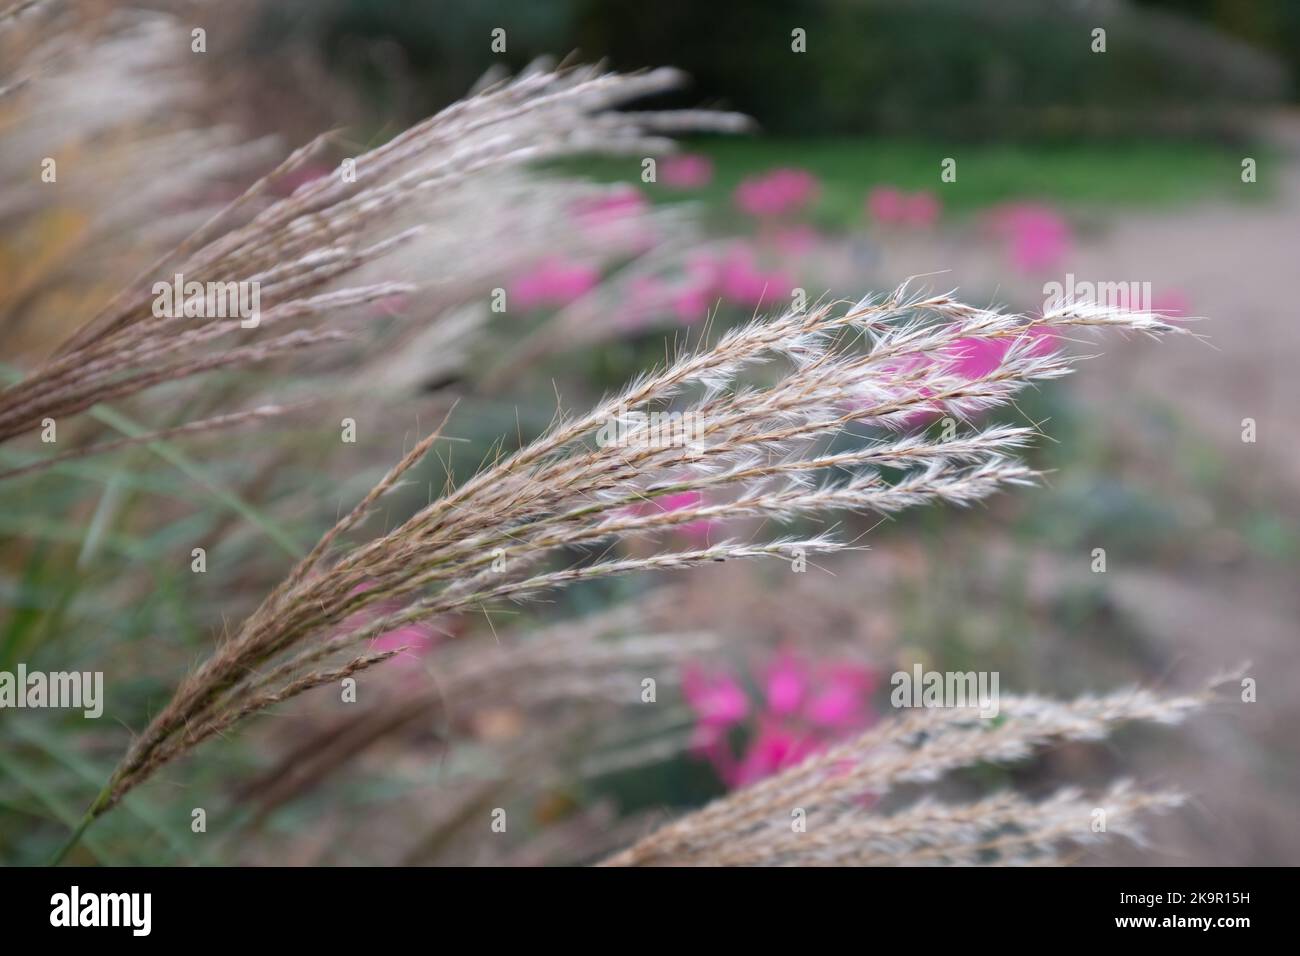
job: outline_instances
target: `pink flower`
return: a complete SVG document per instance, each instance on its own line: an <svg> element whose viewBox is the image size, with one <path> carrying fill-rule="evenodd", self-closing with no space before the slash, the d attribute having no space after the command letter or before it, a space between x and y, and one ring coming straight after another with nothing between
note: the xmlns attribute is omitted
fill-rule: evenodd
<svg viewBox="0 0 1300 956"><path fill-rule="evenodd" d="M601 195L581 198L573 203L572 210L575 217L582 223L589 226L600 226L641 215L649 209L650 203L637 187L627 184L622 184Z"/></svg>
<svg viewBox="0 0 1300 956"><path fill-rule="evenodd" d="M1151 312L1174 319L1186 316L1190 313L1191 306L1189 297L1184 293L1178 290L1166 290L1153 296L1151 302L1148 307Z"/></svg>
<svg viewBox="0 0 1300 956"><path fill-rule="evenodd" d="M375 651L381 652L406 648L395 657L393 663L408 666L417 665L419 655L433 648L438 640L436 633L425 625L413 624L386 632L370 640L370 647ZM374 618L395 607L392 602L384 602L371 609L365 609L350 616L343 624L344 629L354 629L362 627ZM368 581L354 587L350 593L354 595L369 591L374 585Z"/></svg>
<svg viewBox="0 0 1300 956"><path fill-rule="evenodd" d="M869 191L867 199L867 210L869 215L880 224L889 225L900 224L906 221L908 213L906 196L901 190L890 186L878 186Z"/></svg>
<svg viewBox="0 0 1300 956"><path fill-rule="evenodd" d="M938 221L941 211L941 203L935 194L925 191L909 194L893 186L878 186L869 191L866 204L867 214L880 225L897 226L929 227Z"/></svg>
<svg viewBox="0 0 1300 956"><path fill-rule="evenodd" d="M600 272L593 266L581 263L571 263L552 257L542 261L530 271L516 278L510 288L510 303L525 310L543 307L559 307L573 301L592 289L599 282Z"/></svg>
<svg viewBox="0 0 1300 956"><path fill-rule="evenodd" d="M696 665L688 665L683 674L682 681L683 694L688 706L697 714L701 739L715 739L720 733L737 725L747 716L749 708L748 698L739 683L726 673L707 673Z"/></svg>
<svg viewBox="0 0 1300 956"><path fill-rule="evenodd" d="M1009 338L992 339L975 337L970 337L955 341L946 355L953 363L953 372L959 376L973 380L990 374L1001 364L1013 340ZM1036 327L1030 329L1027 334L1039 340L1033 344L1031 351L1035 354L1043 354L1051 350L1054 338L1050 331Z"/></svg>
<svg viewBox="0 0 1300 956"><path fill-rule="evenodd" d="M756 248L748 243L735 243L721 253L711 250L694 250L687 255L684 265L684 276L668 279L656 276L640 277L629 282L630 303L626 312L634 317L627 323L633 326L641 324L646 316L667 311L684 323L696 323L706 318L711 307L719 298L746 308L769 306L790 295L795 283L790 274L780 269L769 269L761 265ZM816 241L816 233L792 228L775 233L778 240L809 245Z"/></svg>
<svg viewBox="0 0 1300 956"><path fill-rule="evenodd" d="M688 277L695 284L709 287L716 286L722 271L721 260L711 252L695 250L688 255L685 266Z"/></svg>
<svg viewBox="0 0 1300 956"><path fill-rule="evenodd" d="M619 311L617 318L621 325L628 330L635 330L640 328L660 310L670 294L667 283L660 277L653 275L638 275L631 278L627 283L626 307Z"/></svg>
<svg viewBox="0 0 1300 956"><path fill-rule="evenodd" d="M875 674L868 669L854 664L844 663L831 665L824 675L821 690L809 701L805 716L813 725L843 730L862 728L870 723L873 716L867 709L866 697L875 682Z"/></svg>
<svg viewBox="0 0 1300 956"><path fill-rule="evenodd" d="M1038 203L1024 202L1007 204L994 209L989 216L993 231L1008 242L1012 261L1021 271L1032 272L1050 270L1059 264L1068 253L1072 240L1072 234L1068 223L1063 216L1051 207Z"/></svg>
<svg viewBox="0 0 1300 956"><path fill-rule="evenodd" d="M667 313L686 325L706 319L713 295L711 282L689 276L683 281L670 281L658 275L642 275L631 278L627 284L627 307L620 311L620 323L629 330L639 329L657 317Z"/></svg>
<svg viewBox="0 0 1300 956"><path fill-rule="evenodd" d="M955 341L937 358L950 365L950 370L955 376L974 381L992 373L1001 365L1014 339L1008 338L990 338L968 337ZM1050 351L1054 342L1054 337L1050 331L1040 328L1031 328L1027 334L1036 340L1031 347L1031 354L1043 354ZM939 413L935 411L916 411L903 420L903 427L909 428L923 425L937 418ZM913 365L927 364L934 360L927 356L914 356L911 361ZM923 390L921 394L927 398L930 392Z"/></svg>
<svg viewBox="0 0 1300 956"><path fill-rule="evenodd" d="M788 728L764 722L741 762L726 782L733 788L743 787L797 765L821 748L817 740Z"/></svg>
<svg viewBox="0 0 1300 956"><path fill-rule="evenodd" d="M728 676L707 677L697 666L687 666L682 685L688 703L700 718L694 734L698 754L712 764L720 779L730 787L742 786L795 765L847 733L870 725L876 717L869 705L869 695L878 678L873 670L853 662L829 662L815 669L793 651L780 651L764 669L762 682L763 704L757 711L753 735L741 756L735 754L725 732L741 725L749 713L749 703L739 682Z"/></svg>
<svg viewBox="0 0 1300 956"><path fill-rule="evenodd" d="M790 653L783 653L777 657L769 667L766 674L765 693L770 712L778 716L788 716L797 712L802 703L807 692L808 675L802 663Z"/></svg>
<svg viewBox="0 0 1300 956"><path fill-rule="evenodd" d="M698 154L682 154L667 157L660 165L660 178L665 185L677 189L695 189L706 185L712 180L714 169L712 161L706 156Z"/></svg>
<svg viewBox="0 0 1300 956"><path fill-rule="evenodd" d="M694 323L700 321L707 317L712 297L708 287L700 285L686 285L678 290L672 297L671 306L674 315L683 323Z"/></svg>
<svg viewBox="0 0 1300 956"><path fill-rule="evenodd" d="M589 240L599 244L644 251L654 246L656 239L652 221L647 215L651 203L638 188L629 184L621 184L598 195L584 197L572 203L571 210L575 223L586 235Z"/></svg>
<svg viewBox="0 0 1300 956"><path fill-rule="evenodd" d="M703 503L703 494L698 491L688 491L673 495L669 495L653 500L650 506L664 512L671 512L698 506ZM701 542L707 542L717 522L701 520L678 525L675 529L678 533Z"/></svg>
<svg viewBox="0 0 1300 956"><path fill-rule="evenodd" d="M908 197L906 207L906 221L911 225L919 227L928 227L937 222L941 211L941 204L937 197L931 192L925 191L919 191Z"/></svg>
<svg viewBox="0 0 1300 956"><path fill-rule="evenodd" d="M806 255L815 249L819 241L819 233L809 225L795 225L778 230L772 236L772 240L777 249L785 256L798 257Z"/></svg>
<svg viewBox="0 0 1300 956"><path fill-rule="evenodd" d="M402 648L408 649L398 658L411 662L421 653L430 649L436 642L434 634L427 629L418 625L409 625L386 633L374 638L371 644L372 649L380 652Z"/></svg>
<svg viewBox="0 0 1300 956"><path fill-rule="evenodd" d="M769 304L790 294L795 284L788 276L778 270L766 271L760 268L754 251L748 247L738 246L730 251L722 261L719 278L720 290L723 297L737 304L749 307L757 307L765 302Z"/></svg>
<svg viewBox="0 0 1300 956"><path fill-rule="evenodd" d="M743 212L758 217L774 217L786 215L800 210L816 197L820 189L819 184L814 176L806 170L788 168L774 170L765 175L749 178L741 182L734 194L735 203Z"/></svg>
<svg viewBox="0 0 1300 956"><path fill-rule="evenodd" d="M1008 339L988 339L972 337L954 341L949 357L953 359L953 371L964 378L974 379L987 375L999 366L1008 348Z"/></svg>

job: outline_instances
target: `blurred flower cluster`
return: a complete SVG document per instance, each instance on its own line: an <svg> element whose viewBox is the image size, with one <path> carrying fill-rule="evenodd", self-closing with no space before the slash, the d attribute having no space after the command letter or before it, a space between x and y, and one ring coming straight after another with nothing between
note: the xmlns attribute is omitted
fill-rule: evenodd
<svg viewBox="0 0 1300 956"><path fill-rule="evenodd" d="M694 754L710 763L721 780L731 789L746 786L797 764L837 740L872 726L879 717L869 700L879 681L877 672L855 660L815 660L787 647L775 653L758 672L759 693L750 694L742 677L730 669L692 664L684 670L681 690L696 719L693 735ZM737 751L734 740L743 737L744 743Z"/></svg>

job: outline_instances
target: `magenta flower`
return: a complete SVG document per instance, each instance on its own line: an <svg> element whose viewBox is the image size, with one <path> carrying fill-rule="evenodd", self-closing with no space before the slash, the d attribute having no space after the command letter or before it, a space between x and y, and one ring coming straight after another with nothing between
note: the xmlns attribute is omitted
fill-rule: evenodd
<svg viewBox="0 0 1300 956"><path fill-rule="evenodd" d="M682 689L685 700L698 719L695 736L697 745L706 748L715 745L726 731L740 724L748 714L749 702L744 690L730 675L723 673L708 673L696 665L688 665L682 674Z"/></svg>
<svg viewBox="0 0 1300 956"><path fill-rule="evenodd" d="M693 734L697 755L709 761L720 779L730 787L743 786L795 765L846 734L869 726L877 719L868 698L878 679L874 671L854 662L834 661L815 667L793 651L779 651L762 671L762 703L756 707L753 733L742 755L735 754L726 732L741 726L751 710L740 680L716 671L708 675L692 664L684 671L683 688L687 702L699 720Z"/></svg>
<svg viewBox="0 0 1300 956"><path fill-rule="evenodd" d="M582 198L574 202L572 206L573 215L585 225L596 226L619 221L640 215L648 210L650 203L637 187L626 184L622 184L599 196Z"/></svg>
<svg viewBox="0 0 1300 956"><path fill-rule="evenodd" d="M1002 339L964 338L955 343L950 357L954 360L953 369L960 376L972 379L984 376L998 367L1006 353L1009 341Z"/></svg>
<svg viewBox="0 0 1300 956"><path fill-rule="evenodd" d="M685 325L706 319L713 295L713 282L701 280L689 275L682 281L672 281L656 275L642 275L632 278L627 284L627 307L620 311L620 322L628 331L642 328L656 317L669 314Z"/></svg>
<svg viewBox="0 0 1300 956"><path fill-rule="evenodd" d="M778 230L772 234L771 238L774 245L781 254L788 257L799 257L807 255L817 247L820 237L818 233L813 227L806 225L793 225Z"/></svg>
<svg viewBox="0 0 1300 956"><path fill-rule="evenodd" d="M678 289L674 294L671 301L671 307L674 314L681 322L689 324L701 321L707 316L712 298L710 290L707 286L688 284Z"/></svg>
<svg viewBox="0 0 1300 956"><path fill-rule="evenodd" d="M1068 223L1062 215L1052 208L1040 203L1023 202L1007 204L996 208L989 214L989 220L995 233L1007 241L1012 262L1021 271L1030 273L1050 270L1056 267L1068 254L1072 241L1072 233Z"/></svg>
<svg viewBox="0 0 1300 956"><path fill-rule="evenodd" d="M438 641L438 635L427 625L413 624L386 632L371 639L370 648L374 651L382 652L392 650L407 649L395 657L392 663L399 666L414 666L418 663L420 655L432 649ZM354 614L342 626L347 630L359 629L376 617L394 608L392 604L382 604L373 610L367 609ZM364 593L372 588L373 584L367 582L358 585L352 589L351 594Z"/></svg>
<svg viewBox="0 0 1300 956"><path fill-rule="evenodd" d="M734 198L738 207L747 214L762 218L783 216L799 211L811 202L819 193L820 185L814 176L806 170L788 168L774 170L767 174L749 178L741 182L735 191Z"/></svg>
<svg viewBox="0 0 1300 956"><path fill-rule="evenodd" d="M970 337L957 340L936 359L950 364L952 373L957 377L973 380L990 374L1000 366L1011 344L1011 339ZM1043 354L1050 351L1055 339L1049 331L1039 328L1030 328L1026 334L1036 340L1030 350L1035 354ZM932 411L918 411L908 416L903 422L903 428L921 427L939 417L939 413ZM915 356L909 361L913 364L922 364L934 361L928 356ZM923 396L928 397L930 393L924 391Z"/></svg>
<svg viewBox="0 0 1300 956"><path fill-rule="evenodd" d="M722 269L721 260L711 252L695 250L688 255L685 266L687 275L692 284L705 287L716 287L719 282Z"/></svg>
<svg viewBox="0 0 1300 956"><path fill-rule="evenodd" d="M891 186L878 186L869 191L866 204L868 215L877 222L883 225L897 225L905 222L908 214L908 204L906 195L900 190Z"/></svg>
<svg viewBox="0 0 1300 956"><path fill-rule="evenodd" d="M935 194L927 191L918 191L907 198L906 213L906 222L912 226L921 227L928 227L933 225L938 221L941 211L941 203Z"/></svg>
<svg viewBox="0 0 1300 956"><path fill-rule="evenodd" d="M834 663L827 667L818 691L808 703L805 716L810 723L821 727L842 730L862 729L874 722L874 714L867 708L867 696L876 681L876 675L870 669L850 663Z"/></svg>
<svg viewBox="0 0 1300 956"><path fill-rule="evenodd" d="M953 373L966 378L975 379L989 374L999 366L1011 345L1011 340L1006 338L992 339L972 337L957 340L945 357L953 363ZM1044 354L1052 349L1054 338L1048 330L1034 327L1027 332L1028 336L1037 339L1030 350L1035 354Z"/></svg>
<svg viewBox="0 0 1300 956"><path fill-rule="evenodd" d="M805 734L799 733L789 728L763 722L755 738L750 745L744 757L729 775L728 785L733 788L743 787L796 765L821 749L819 741Z"/></svg>
<svg viewBox="0 0 1300 956"><path fill-rule="evenodd" d="M419 655L431 649L436 642L436 637L428 628L418 625L409 625L386 633L374 638L371 644L372 650L381 652L406 648L405 652L397 656L396 660L409 664L415 664Z"/></svg>
<svg viewBox="0 0 1300 956"><path fill-rule="evenodd" d="M664 512L670 512L697 506L703 503L703 494L698 491L688 491L673 495L669 495L654 499L650 506ZM706 543L717 523L709 520L700 520L679 525L674 530L678 533L702 543Z"/></svg>
<svg viewBox="0 0 1300 956"><path fill-rule="evenodd" d="M542 261L531 270L516 278L510 287L510 303L516 307L525 310L566 305L588 292L599 282L600 274L595 267L587 264L566 262L555 256Z"/></svg>
<svg viewBox="0 0 1300 956"><path fill-rule="evenodd" d="M675 189L695 189L706 185L712 180L714 169L712 161L706 156L698 154L681 154L667 157L660 163L659 172L660 180L666 185Z"/></svg>
<svg viewBox="0 0 1300 956"><path fill-rule="evenodd" d="M802 662L789 653L781 653L766 670L765 693L769 709L774 715L784 717L797 713L807 693L809 676Z"/></svg>
<svg viewBox="0 0 1300 956"><path fill-rule="evenodd" d="M657 313L661 311L671 295L667 282L659 276L651 275L638 275L629 279L626 285L626 294L625 307L617 313L616 320L625 330L632 331L640 329Z"/></svg>
<svg viewBox="0 0 1300 956"><path fill-rule="evenodd" d="M878 186L869 191L866 202L866 210L869 217L879 224L885 226L909 226L925 228L934 225L940 217L942 206L937 196L928 190L909 194L893 186Z"/></svg>
<svg viewBox="0 0 1300 956"><path fill-rule="evenodd" d="M628 312L634 316L629 325L642 325L645 316L666 311L683 323L694 323L705 319L712 305L719 299L750 309L771 305L790 296L796 282L786 271L762 266L756 248L747 243L736 243L724 252L694 250L688 254L684 264L684 276L674 279L645 276L632 280L628 288L630 295ZM815 242L815 232L798 230L782 230L773 234L779 244L787 240L792 244L806 245Z"/></svg>
<svg viewBox="0 0 1300 956"><path fill-rule="evenodd" d="M720 290L723 297L737 304L748 307L757 307L765 303L770 304L779 299L789 296L795 284L785 273L778 270L765 270L760 267L754 249L744 246L736 246L721 261L719 280Z"/></svg>
<svg viewBox="0 0 1300 956"><path fill-rule="evenodd" d="M651 203L639 189L629 184L622 184L595 196L582 197L571 205L571 213L577 226L586 233L588 239L601 244L611 244L632 249L647 250L655 245L656 237L647 216Z"/></svg>
<svg viewBox="0 0 1300 956"><path fill-rule="evenodd" d="M1178 290L1165 290L1160 293L1155 294L1148 306L1150 311L1176 320L1189 314L1191 309L1190 298L1184 293Z"/></svg>

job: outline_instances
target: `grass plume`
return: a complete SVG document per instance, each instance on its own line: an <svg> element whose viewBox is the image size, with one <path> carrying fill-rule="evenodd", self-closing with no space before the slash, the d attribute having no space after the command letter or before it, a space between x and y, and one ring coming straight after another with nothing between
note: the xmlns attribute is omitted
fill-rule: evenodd
<svg viewBox="0 0 1300 956"><path fill-rule="evenodd" d="M647 537L700 520L815 518L837 510L888 514L932 501L969 505L1008 485L1028 484L1035 475L1013 455L1030 438L1030 429L989 426L945 439L887 433L851 451L825 454L810 444L860 426L897 428L920 414L968 415L1009 402L1024 386L1068 374L1072 360L1061 349L1042 350L1042 333L1096 325L1154 334L1178 331L1158 316L1061 306L1035 318L969 307L946 295L919 296L900 291L881 299L790 313L728 331L712 346L687 353L580 416L560 418L546 434L486 468L385 534L353 548L334 548L437 439L431 435L325 536L312 552L216 652L191 674L134 743L95 812L102 812L162 766L269 705L389 658L363 650L375 638L421 621L527 597L577 581L735 559L836 551L846 545L829 534L720 542L697 548L664 547L650 556L597 559L560 568L552 565L567 550ZM697 442L627 445L592 443L594 433L632 407L668 404L694 392L689 409L705 423ZM1009 342L998 366L973 379L955 373L953 350L972 336ZM700 499L672 510L655 507L657 499L697 491ZM763 368L774 373L766 385L741 384L739 377Z"/></svg>

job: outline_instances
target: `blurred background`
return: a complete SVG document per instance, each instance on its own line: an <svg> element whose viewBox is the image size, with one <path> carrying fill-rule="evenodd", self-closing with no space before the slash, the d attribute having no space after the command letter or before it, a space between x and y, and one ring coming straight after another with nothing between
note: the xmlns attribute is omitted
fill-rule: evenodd
<svg viewBox="0 0 1300 956"><path fill-rule="evenodd" d="M208 377L204 383L102 411L96 427L122 433L255 390L339 407L363 423L358 445L339 447L331 413L267 430L139 447L5 482L0 492L0 667L103 669L111 698L106 718L0 713L0 861L42 862L185 670L253 609L303 550L452 406L455 443L387 506L389 527L490 454L542 432L557 406L579 410L664 358L666 347L785 306L798 289L811 301L889 291L905 278L976 304L1041 309L1052 281L1149 283L1151 309L1203 321L1208 342L1102 339L1076 375L1033 392L1005 419L1040 423L1047 436L1029 456L1049 480L969 511L932 507L886 522L847 517L840 530L868 545L793 576L785 565L736 565L584 585L543 601L399 637L413 649L364 679L360 720L327 688L294 700L166 770L95 827L74 854L81 863L575 863L596 860L673 814L776 771L823 743L890 716L888 675L899 669L998 670L1003 691L1070 696L1135 684L1175 690L1248 660L1260 701L1206 713L1179 730L1128 730L1104 745L1061 747L1013 769L982 768L944 783L957 797L1007 782L1033 793L1127 776L1185 790L1193 805L1151 824L1149 846L1107 845L1077 862L1252 865L1299 863L1300 721L1300 456L1295 306L1285 297L1300 235L1299 5L1287 0L794 0L628 0L293 0L131 5L78 3L62 47L26 40L50 66L42 98L0 98L4 177L0 201L0 362L18 376L218 204L321 130L340 129L334 161L380 143L491 79L552 57L628 70L671 64L692 75L687 91L643 105L738 109L759 123L753 136L688 138L645 179L641 157L573 159L529 171L566 203L522 227L509 262L435 246L400 263L410 278L473 276L457 295L391 301L372 318L388 337L364 355ZM640 656L522 657L514 668L472 654L503 639L571 641L585 635L665 637ZM84 173L56 200L31 201L19 182L47 154ZM481 840L481 812L503 805L516 822L507 841ZM0 447L0 469L30 462L39 445ZM194 539L216 556L197 585L188 558ZM775 697L793 686L809 705L792 723ZM646 674L662 683L652 716L634 694ZM680 535L714 541L733 529L687 526ZM192 27L207 29L207 54L189 55ZM207 809L207 833L190 832L193 807ZM508 311L489 310L494 288L508 291ZM626 225L614 244L591 223Z"/></svg>

